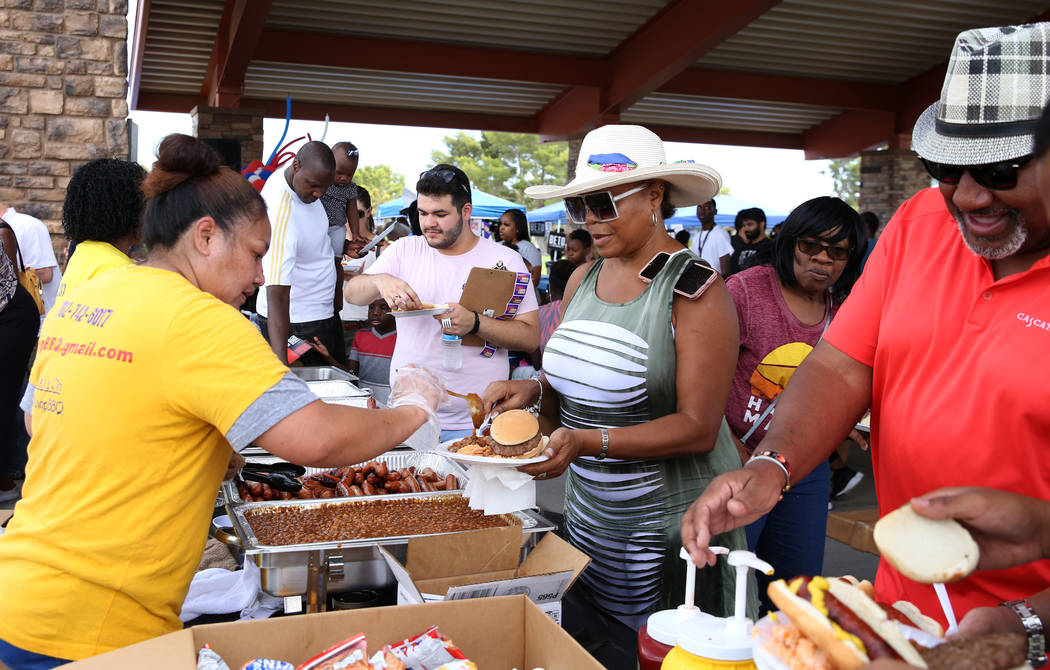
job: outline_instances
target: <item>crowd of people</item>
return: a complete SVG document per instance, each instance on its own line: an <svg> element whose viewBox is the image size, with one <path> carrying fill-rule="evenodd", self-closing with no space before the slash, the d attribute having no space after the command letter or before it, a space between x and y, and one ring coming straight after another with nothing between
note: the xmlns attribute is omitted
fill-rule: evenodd
<svg viewBox="0 0 1050 670"><path fill-rule="evenodd" d="M711 545L755 551L783 576L821 573L833 454L870 409L874 478L882 512L910 503L923 515L962 519L983 546L981 572L948 587L965 631L1020 630L1018 617L996 603L1026 598L1036 613L1050 612L1049 514L1050 478L1039 446L1050 431L1050 417L1038 403L1050 358L1041 355L1050 327L1050 81L1045 74L1009 75L1000 60L1050 47L1050 23L966 31L957 40L941 97L918 119L914 147L936 184L905 202L874 244L877 224L838 198L820 196L797 205L771 237L761 208L738 211L732 235L714 223L721 176L700 162L667 162L662 139L639 125L606 125L585 135L572 181L526 189L535 200L562 198L576 228L568 235L564 258L545 267L522 210L510 209L498 221L498 243L475 232L470 178L456 165L439 164L420 174L408 220L418 233L377 243L371 196L353 181L360 156L354 144L309 142L257 192L201 141L178 133L164 138L151 171L115 158L92 161L75 171L66 194L62 221L71 246L64 274L35 220L0 204L0 330L9 353L0 359L0 438L24 424L31 437L26 464L8 448L0 459L0 500L21 498L0 544L0 658L11 669L54 667L173 630L206 534L216 488L249 443L298 464L332 467L365 461L423 432L433 445L466 436L473 427L469 405L445 391L480 392L488 412L531 407L554 426L542 460L519 469L541 480L565 475L563 536L592 560L565 599L564 627L608 668L635 668L637 630L652 612L678 605L685 580L682 545L699 565L715 564ZM312 345L296 364L334 365L359 375L386 408L373 410L324 404L288 369L290 340ZM732 613L733 570L724 562L697 575L696 604L715 616ZM883 565L874 586L880 601L910 600L931 616L940 612L933 592ZM465 300L465 289L478 269L506 277L509 287L490 308ZM695 205L699 227L689 238L670 236L665 223L677 207ZM771 606L751 583L747 611L754 618ZM998 91L992 98L953 104L967 90ZM54 496L56 484L78 495Z"/></svg>

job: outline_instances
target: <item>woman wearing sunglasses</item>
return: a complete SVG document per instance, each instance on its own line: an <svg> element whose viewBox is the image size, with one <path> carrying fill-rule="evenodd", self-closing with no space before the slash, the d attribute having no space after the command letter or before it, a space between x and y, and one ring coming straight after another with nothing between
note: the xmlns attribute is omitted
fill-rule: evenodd
<svg viewBox="0 0 1050 670"><path fill-rule="evenodd" d="M786 218L774 242L772 264L752 267L730 277L726 282L737 311L740 333L739 354L725 415L744 461L752 456L772 417L772 407L796 368L814 347L859 275L867 244L867 230L859 214L840 198L817 197L801 204ZM747 527L749 548L774 566L776 575L821 574L830 485L829 465L827 461L791 488L771 512ZM764 590L768 577L758 574L759 592L764 608L770 607Z"/></svg>
<svg viewBox="0 0 1050 670"><path fill-rule="evenodd" d="M575 179L564 187L536 186L525 191L532 198L564 197L569 216L587 227L600 257L577 268L565 289L563 320L546 345L541 379L493 383L485 392L485 401L498 411L541 401L542 412L562 425L551 433L546 461L519 469L542 479L567 471L564 527L567 539L593 559L567 600L565 627L607 667L636 667L636 631L653 611L680 605L685 580L677 523L692 497L717 475L740 466L723 414L738 347L736 318L730 298L717 272L704 292L681 290L698 258L667 234L663 219L677 208L709 201L720 187L720 177L712 168L692 163L666 163L661 139L643 127L610 125L590 132L582 143ZM703 611L721 615L732 609L734 583L727 566L697 573L696 601ZM747 545L743 533L718 537L718 543L736 549Z"/></svg>

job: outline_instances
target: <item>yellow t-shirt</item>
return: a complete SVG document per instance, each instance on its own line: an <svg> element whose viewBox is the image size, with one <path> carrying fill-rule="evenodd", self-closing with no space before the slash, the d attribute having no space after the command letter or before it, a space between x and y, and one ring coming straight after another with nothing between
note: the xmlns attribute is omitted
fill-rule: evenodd
<svg viewBox="0 0 1050 670"><path fill-rule="evenodd" d="M60 658L79 659L180 629L178 613L204 548L215 497L232 449L224 436L252 403L288 373L253 327L236 309L195 288L179 274L148 267L131 265L110 271L70 292L45 318L30 379L35 388L32 413L33 432L23 493L6 533L0 537L0 639L27 650Z"/></svg>
<svg viewBox="0 0 1050 670"><path fill-rule="evenodd" d="M66 267L57 291L57 298L61 299L70 291L91 278L109 270L126 266L132 263L131 259L125 254L107 242L95 241L85 241L77 244L76 248Z"/></svg>

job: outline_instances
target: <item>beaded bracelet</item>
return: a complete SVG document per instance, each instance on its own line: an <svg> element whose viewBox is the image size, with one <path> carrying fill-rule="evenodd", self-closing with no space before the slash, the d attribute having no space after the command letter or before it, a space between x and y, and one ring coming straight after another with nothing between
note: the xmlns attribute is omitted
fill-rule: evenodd
<svg viewBox="0 0 1050 670"><path fill-rule="evenodd" d="M791 486L791 469L786 457L778 452L767 450L755 452L749 459L745 465L760 460L773 462L780 467L785 476L785 484L781 492L782 495L790 490Z"/></svg>

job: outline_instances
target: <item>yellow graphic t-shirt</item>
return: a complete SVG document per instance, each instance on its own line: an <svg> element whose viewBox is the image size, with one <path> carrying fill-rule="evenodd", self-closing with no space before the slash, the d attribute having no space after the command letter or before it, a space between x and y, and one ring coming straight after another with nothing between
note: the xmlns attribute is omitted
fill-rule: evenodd
<svg viewBox="0 0 1050 670"><path fill-rule="evenodd" d="M30 382L35 386L32 411L33 433L23 494L0 545L0 639L27 650L60 658L79 659L180 629L178 613L203 550L216 494L232 451L225 436L247 407L288 373L251 324L235 309L193 286L178 274L148 267L131 265L110 271L66 294L44 320Z"/></svg>
<svg viewBox="0 0 1050 670"><path fill-rule="evenodd" d="M99 241L85 241L77 244L75 251L69 260L57 292L57 298L60 300L69 292L91 278L112 269L123 267L133 263L127 255L108 243Z"/></svg>

